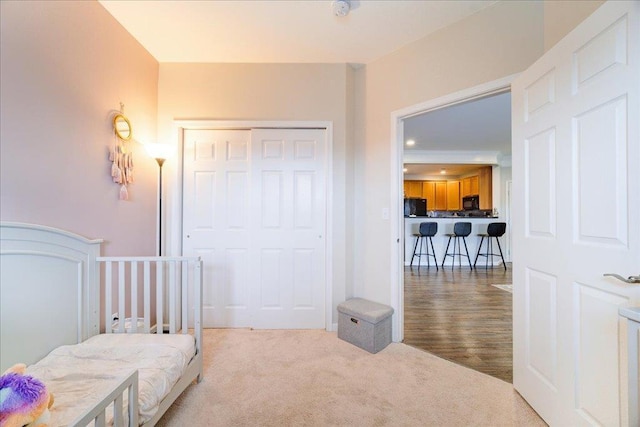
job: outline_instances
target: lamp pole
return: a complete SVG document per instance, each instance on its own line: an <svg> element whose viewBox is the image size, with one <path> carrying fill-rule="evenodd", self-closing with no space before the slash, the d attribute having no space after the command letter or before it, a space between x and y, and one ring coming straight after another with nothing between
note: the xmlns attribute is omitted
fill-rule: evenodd
<svg viewBox="0 0 640 427"><path fill-rule="evenodd" d="M173 149L170 145L158 143L145 144L145 148L150 157L155 159L159 167L158 199L158 256L162 256L162 231L163 225L162 208L163 186L163 182L162 171L165 160L171 156Z"/></svg>
<svg viewBox="0 0 640 427"><path fill-rule="evenodd" d="M164 158L155 158L159 166L159 202L158 211L159 215L158 244L158 256L162 256L162 167L165 160Z"/></svg>

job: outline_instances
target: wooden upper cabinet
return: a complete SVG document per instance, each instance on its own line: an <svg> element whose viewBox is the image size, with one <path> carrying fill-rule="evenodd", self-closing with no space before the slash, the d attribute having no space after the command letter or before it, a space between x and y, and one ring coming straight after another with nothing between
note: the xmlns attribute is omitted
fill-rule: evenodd
<svg viewBox="0 0 640 427"><path fill-rule="evenodd" d="M461 196L463 197L467 196L471 194L471 181L470 177L466 177L468 178L463 178L461 181Z"/></svg>
<svg viewBox="0 0 640 427"><path fill-rule="evenodd" d="M408 180L404 181L404 196L407 198L422 198L427 200L427 209L440 211L449 210L462 210L462 203L461 199L466 196L473 196L478 195L480 202L480 209L489 210L493 208L492 195L492 166L478 168L478 175L470 176L459 180L439 181L430 181Z"/></svg>
<svg viewBox="0 0 640 427"><path fill-rule="evenodd" d="M461 197L477 195L479 194L479 178L476 174L475 176L466 177L461 180L461 189L460 193Z"/></svg>
<svg viewBox="0 0 640 427"><path fill-rule="evenodd" d="M423 198L422 189L422 181L404 181L404 192L406 198Z"/></svg>
<svg viewBox="0 0 640 427"><path fill-rule="evenodd" d="M447 210L460 210L461 201L460 196L460 181L446 181L447 197Z"/></svg>
<svg viewBox="0 0 640 427"><path fill-rule="evenodd" d="M493 208L492 193L492 166L487 166L479 169L478 192L480 205L480 209L488 210Z"/></svg>
<svg viewBox="0 0 640 427"><path fill-rule="evenodd" d="M429 205L428 208L430 210L447 210L447 181L435 181L435 205L431 207Z"/></svg>
<svg viewBox="0 0 640 427"><path fill-rule="evenodd" d="M436 197L435 182L431 181L422 181L422 198L427 199L427 210L435 210L434 206L436 205Z"/></svg>
<svg viewBox="0 0 640 427"><path fill-rule="evenodd" d="M470 177L470 191L469 195L478 195L479 193L479 177L477 176L474 176Z"/></svg>

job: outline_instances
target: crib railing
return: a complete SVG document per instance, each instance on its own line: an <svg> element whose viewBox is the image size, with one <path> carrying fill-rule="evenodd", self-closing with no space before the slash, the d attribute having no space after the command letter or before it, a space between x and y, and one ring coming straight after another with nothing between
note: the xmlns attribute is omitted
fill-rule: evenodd
<svg viewBox="0 0 640 427"><path fill-rule="evenodd" d="M113 410L113 416L112 425L115 427L135 427L139 426L138 419L139 412L138 407L138 371L135 370L125 378L120 384L110 391L93 407L89 409L83 414L77 417L70 425L72 427L84 427L90 425L97 427L103 427L110 424L107 415L107 411L111 406ZM127 395L127 401L125 406L123 396L126 391ZM125 419L125 409L127 417Z"/></svg>
<svg viewBox="0 0 640 427"><path fill-rule="evenodd" d="M201 342L200 338L202 311L201 307L202 289L202 260L198 257L166 257L97 257L100 274L103 278L103 314L105 333L187 333L190 326L196 331L197 343Z"/></svg>

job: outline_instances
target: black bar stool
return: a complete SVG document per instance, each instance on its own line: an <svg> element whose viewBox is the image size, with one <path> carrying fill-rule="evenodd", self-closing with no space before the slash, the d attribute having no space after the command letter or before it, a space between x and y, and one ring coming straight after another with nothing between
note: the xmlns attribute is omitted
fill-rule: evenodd
<svg viewBox="0 0 640 427"><path fill-rule="evenodd" d="M455 256L458 255L459 261L459 265L461 268L461 256L466 256L468 259L470 268L473 269L470 259L466 242L466 237L470 235L471 231L472 224L469 222L458 222L454 224L454 228L453 233L446 234L449 238L443 259L442 264L443 268L447 256L453 257L452 266L452 271L455 263ZM461 253L461 247L459 243L459 238L462 238L464 244L466 255L463 253ZM454 239L454 245L452 254L448 253L448 249L452 238ZM456 250L456 245L457 247L457 253Z"/></svg>
<svg viewBox="0 0 640 427"><path fill-rule="evenodd" d="M422 222L419 226L419 233L413 235L416 237L416 241L410 265L411 268L416 255L418 258L418 270L420 267L421 256L427 256L427 267L430 268L430 261L429 257L433 257L437 271L438 270L437 259L436 260L432 239L437 233L438 226L438 222ZM420 245L420 252L417 252L418 245ZM429 251L429 242L431 246L431 254ZM423 252L423 245L427 252Z"/></svg>
<svg viewBox="0 0 640 427"><path fill-rule="evenodd" d="M477 234L481 237L481 239L474 264L474 268L480 255L486 257L485 268L488 268L488 261L490 257L498 256L498 254L493 253L492 237L494 237L497 243L499 249L499 256L501 257L505 271L507 270L507 268L503 255L499 241L499 237L503 236L506 230L506 223L502 222L495 222L488 225L486 233ZM480 253L485 237L487 238L486 253ZM493 267L493 261L492 263L492 269Z"/></svg>

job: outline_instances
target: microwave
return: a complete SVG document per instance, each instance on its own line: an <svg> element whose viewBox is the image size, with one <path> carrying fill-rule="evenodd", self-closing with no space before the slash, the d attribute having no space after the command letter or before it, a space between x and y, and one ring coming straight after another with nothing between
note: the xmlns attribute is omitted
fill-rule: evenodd
<svg viewBox="0 0 640 427"><path fill-rule="evenodd" d="M462 206L463 210L479 210L479 196L475 195L477 196L469 196L463 197L462 202Z"/></svg>

